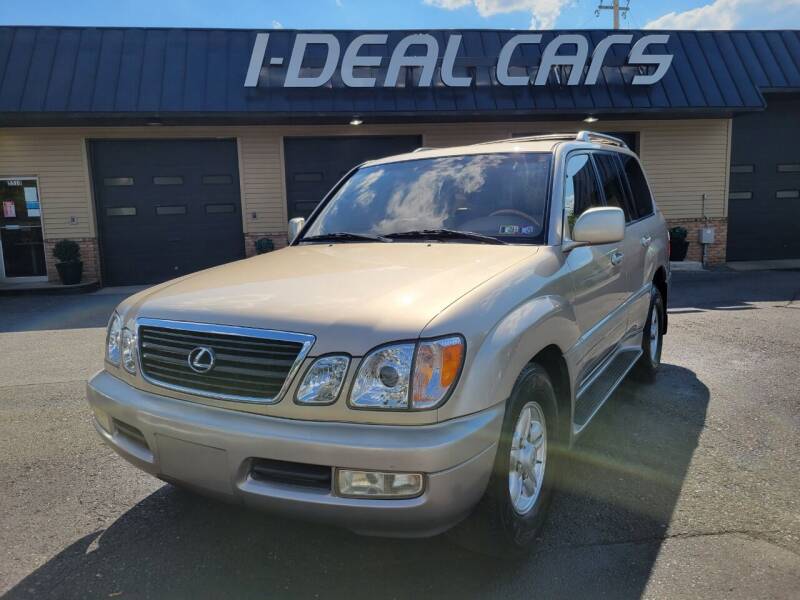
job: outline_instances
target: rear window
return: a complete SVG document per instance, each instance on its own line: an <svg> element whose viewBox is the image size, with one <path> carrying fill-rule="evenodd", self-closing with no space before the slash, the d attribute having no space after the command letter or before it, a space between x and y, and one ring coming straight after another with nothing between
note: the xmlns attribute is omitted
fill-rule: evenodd
<svg viewBox="0 0 800 600"><path fill-rule="evenodd" d="M652 196L643 172L639 163L634 157L628 155L618 154L627 178L632 198L633 209L635 210L634 218L642 218L650 215L654 213Z"/></svg>

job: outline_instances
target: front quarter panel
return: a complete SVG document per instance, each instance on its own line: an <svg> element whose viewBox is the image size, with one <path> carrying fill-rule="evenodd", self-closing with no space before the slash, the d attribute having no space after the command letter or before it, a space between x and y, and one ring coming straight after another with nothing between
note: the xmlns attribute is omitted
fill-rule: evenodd
<svg viewBox="0 0 800 600"><path fill-rule="evenodd" d="M562 254L559 248L543 248L536 258L516 266L463 297L431 321L423 332L423 338L460 332L467 339L467 354L462 375L452 396L437 412L440 421L479 411L504 401L509 397L517 377L527 363L544 348L554 345L564 352L573 345L580 335L569 300L571 293Z"/></svg>

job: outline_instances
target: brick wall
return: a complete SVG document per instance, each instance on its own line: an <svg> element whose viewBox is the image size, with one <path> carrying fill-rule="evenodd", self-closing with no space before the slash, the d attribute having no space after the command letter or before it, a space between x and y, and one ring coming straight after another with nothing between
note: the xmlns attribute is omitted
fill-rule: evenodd
<svg viewBox="0 0 800 600"><path fill-rule="evenodd" d="M99 281L100 275L97 240L93 238L83 238L72 240L79 244L80 248L81 259L83 263L82 283ZM44 241L45 249L45 256L47 272L49 281L56 282L60 281L58 273L55 266L56 260L52 253L53 248L60 239L48 239Z"/></svg>
<svg viewBox="0 0 800 600"><path fill-rule="evenodd" d="M707 265L719 265L726 262L727 229L727 218L714 218L710 219L696 218L694 219L668 219L668 227L682 226L687 229L689 245L686 261L702 261L702 245L699 241L700 230L705 227L713 227L715 231L715 242L707 247L706 259Z"/></svg>
<svg viewBox="0 0 800 600"><path fill-rule="evenodd" d="M288 245L287 236L285 233L278 234L272 233L247 233L245 236L245 246L246 256L249 257L256 255L255 244L256 240L263 238L268 238L272 240L276 250L284 247Z"/></svg>

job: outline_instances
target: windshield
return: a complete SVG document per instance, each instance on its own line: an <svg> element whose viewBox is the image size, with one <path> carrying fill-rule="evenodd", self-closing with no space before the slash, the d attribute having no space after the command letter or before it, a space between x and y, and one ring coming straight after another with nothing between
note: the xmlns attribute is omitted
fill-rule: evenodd
<svg viewBox="0 0 800 600"><path fill-rule="evenodd" d="M466 155L415 160L364 167L355 172L336 192L309 226L302 239L345 233L366 236L390 236L401 233L447 230L480 234L512 243L542 243L551 159L550 153L517 153ZM462 241L468 239L450 235L450 239Z"/></svg>

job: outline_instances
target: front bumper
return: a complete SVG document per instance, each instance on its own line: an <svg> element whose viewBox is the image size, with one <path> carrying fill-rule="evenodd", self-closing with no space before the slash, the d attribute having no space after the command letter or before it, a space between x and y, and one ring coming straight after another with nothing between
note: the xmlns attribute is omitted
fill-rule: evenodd
<svg viewBox="0 0 800 600"><path fill-rule="evenodd" d="M87 385L87 399L94 412L94 424L101 437L124 458L146 472L217 497L293 517L331 523L365 534L405 537L423 537L444 531L465 517L482 496L492 470L503 417L503 405L439 424L419 426L396 426L293 420L222 409L143 392L102 370ZM425 490L419 497L405 499L358 499L337 497L332 490L255 479L250 470L255 458L297 463L368 470L425 473Z"/></svg>

